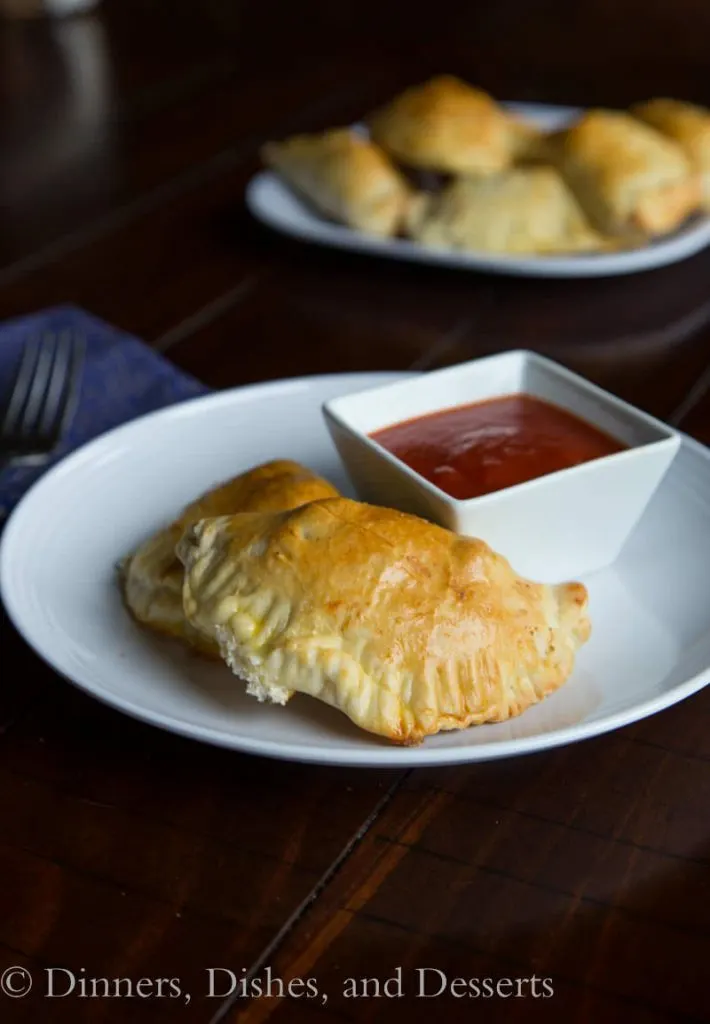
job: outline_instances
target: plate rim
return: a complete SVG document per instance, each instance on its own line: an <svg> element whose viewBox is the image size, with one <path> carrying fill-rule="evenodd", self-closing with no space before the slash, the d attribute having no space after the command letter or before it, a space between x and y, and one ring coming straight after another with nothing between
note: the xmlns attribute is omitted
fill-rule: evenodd
<svg viewBox="0 0 710 1024"><path fill-rule="evenodd" d="M245 203L250 213L260 222L278 233L299 241L342 251L429 266L437 266L460 271L498 274L503 276L568 279L627 276L673 265L698 254L710 245L710 215L697 214L697 222L683 227L664 238L636 249L602 254L546 256L512 256L489 253L465 253L454 250L428 248L410 240L383 239L360 234L345 226L332 223L312 212L274 171L262 168L252 175L245 188ZM592 108L564 105L508 101L501 105L531 120L547 115L572 117ZM294 225L286 218L274 213L268 201L268 192L274 188L300 206L305 217L303 226Z"/></svg>
<svg viewBox="0 0 710 1024"><path fill-rule="evenodd" d="M642 720L685 700L710 683L710 664L692 677L653 697L610 715L537 734L485 744L433 747L380 746L379 737L369 737L377 745L349 748L323 748L274 740L261 740L191 723L138 704L133 701L97 688L89 681L90 673L70 675L56 661L49 646L34 637L21 612L15 605L8 567L25 513L57 479L89 460L97 449L111 446L115 440L157 417L177 420L193 409L233 403L240 404L260 394L344 381L399 379L417 375L418 371L362 371L350 373L315 374L248 384L181 401L135 418L100 435L66 456L31 486L10 515L0 538L0 599L13 626L32 650L58 676L91 698L138 721L188 739L241 753L300 763L350 767L391 768L421 767L476 763L532 754L593 738ZM681 448L686 447L710 463L710 449L679 430Z"/></svg>

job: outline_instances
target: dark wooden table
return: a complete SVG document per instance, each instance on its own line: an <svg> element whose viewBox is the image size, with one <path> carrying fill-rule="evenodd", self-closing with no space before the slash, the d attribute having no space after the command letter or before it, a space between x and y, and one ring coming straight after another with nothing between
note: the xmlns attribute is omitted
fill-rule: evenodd
<svg viewBox="0 0 710 1024"><path fill-rule="evenodd" d="M281 1021L391 1020L637 1022L710 1020L710 690L642 723L578 745L517 760L444 770L382 771L308 767L239 756L163 734L106 709L55 677L3 623L0 698L0 968L26 966L36 981L27 999L0 998L0 1020L12 1022ZM615 280L552 282L517 280L397 265L296 246L252 224L241 201L261 141L285 132L346 122L402 86L441 69L463 74L508 99L619 104L665 92L710 103L707 57L710 8L697 0L670 7L638 0L435 5L427 18L388 0L300 4L108 0L95 18L55 25L5 25L0 32L0 314L4 318L69 300L138 335L215 388L294 374L439 366L515 346L542 351L699 438L710 442L710 251L671 268ZM215 998L208 998L208 968L228 968L238 978L263 978L268 965L280 979L314 978L330 1000L227 997L228 974L218 974ZM452 978L529 979L520 999L513 980L498 998L415 998L417 968L435 968ZM82 999L82 978L179 979L189 1005L166 984L162 998ZM345 999L344 978L395 977L402 970L403 997ZM72 997L43 999L47 967L67 967L78 981Z"/></svg>

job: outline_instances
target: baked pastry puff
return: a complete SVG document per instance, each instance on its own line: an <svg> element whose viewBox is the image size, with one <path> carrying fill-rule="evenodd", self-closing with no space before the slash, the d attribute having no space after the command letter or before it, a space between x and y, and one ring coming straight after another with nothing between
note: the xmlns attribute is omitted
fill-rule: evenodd
<svg viewBox="0 0 710 1024"><path fill-rule="evenodd" d="M219 657L219 648L213 641L197 632L184 618L182 597L184 569L175 552L175 547L188 525L206 517L238 512L270 512L293 508L300 504L337 495L337 490L326 481L299 464L288 460L277 460L259 466L230 480L201 496L184 509L180 516L141 545L135 553L125 559L119 569L124 598L129 610L137 621L159 633L182 640L203 653Z"/></svg>
<svg viewBox="0 0 710 1024"><path fill-rule="evenodd" d="M634 106L631 111L633 115L651 126L678 144L683 150L701 178L702 204L706 211L710 211L710 109L674 99L658 98Z"/></svg>
<svg viewBox="0 0 710 1024"><path fill-rule="evenodd" d="M510 115L487 94L452 76L443 75L406 90L367 119L371 138L396 160L409 167L445 174L491 174L508 167L516 157L522 157L537 135L536 129Z"/></svg>
<svg viewBox="0 0 710 1024"><path fill-rule="evenodd" d="M209 518L189 527L176 549L185 567L184 612L194 627L217 642L225 661L257 700L285 704L294 693L305 693L339 709L360 728L399 744L417 744L427 735L483 723L503 721L524 711L561 686L571 673L577 650L590 636L586 588L578 583L551 586L529 582L516 575L506 559L479 540L462 537L411 515L342 498L321 500L288 512Z"/></svg>
<svg viewBox="0 0 710 1024"><path fill-rule="evenodd" d="M282 142L272 142L265 145L261 152L264 163L275 170L321 213L360 232L381 237L393 236L399 231L411 193L410 186L386 155L376 145L349 129L334 129L319 134L294 136Z"/></svg>
<svg viewBox="0 0 710 1024"><path fill-rule="evenodd" d="M697 207L700 200L699 178L681 147L674 141L629 114L615 111L595 110L586 114L568 130L559 133L550 140L549 151L592 223L604 234L651 237L667 233L677 228Z"/></svg>
<svg viewBox="0 0 710 1024"><path fill-rule="evenodd" d="M412 206L408 219L408 234L415 240L426 246L514 255L589 252L609 248L609 244L590 225L572 194L558 173L550 167L530 167L510 170L499 175L482 178L457 178L438 196L420 196Z"/></svg>

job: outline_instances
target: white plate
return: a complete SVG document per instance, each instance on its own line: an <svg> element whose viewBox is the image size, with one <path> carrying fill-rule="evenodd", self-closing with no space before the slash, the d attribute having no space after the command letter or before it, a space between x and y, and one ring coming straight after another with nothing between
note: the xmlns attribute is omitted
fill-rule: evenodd
<svg viewBox="0 0 710 1024"><path fill-rule="evenodd" d="M321 416L322 401L398 378L396 374L359 374L318 377L263 384L211 395L147 416L99 438L51 470L26 496L8 521L0 548L0 587L9 614L22 635L51 666L89 693L120 710L155 725L206 742L273 757L323 763L374 766L446 764L510 756L568 743L613 729L665 708L705 686L710 672L710 451L687 439L616 566L588 580L594 636L581 653L574 675L560 691L513 721L429 738L420 748L397 748L358 730L341 714L307 697L295 697L286 708L264 706L244 694L242 685L225 667L210 664L136 628L125 612L115 584L113 564L199 492L216 482L269 458L284 457L303 461L352 495Z"/></svg>
<svg viewBox="0 0 710 1024"><path fill-rule="evenodd" d="M246 204L255 217L273 229L303 241L401 260L517 276L558 277L568 278L624 275L669 265L694 255L710 244L710 217L697 215L678 231L650 244L631 251L588 255L515 257L485 253L467 253L431 249L407 240L372 238L331 222L320 216L301 200L274 172L264 171L257 174L246 187ZM510 109L549 130L560 128L581 112L579 108L529 104L507 104Z"/></svg>

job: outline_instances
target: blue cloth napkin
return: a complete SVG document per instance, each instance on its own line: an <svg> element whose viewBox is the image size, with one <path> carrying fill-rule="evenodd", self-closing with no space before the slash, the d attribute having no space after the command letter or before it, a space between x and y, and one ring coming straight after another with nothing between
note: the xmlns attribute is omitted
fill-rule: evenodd
<svg viewBox="0 0 710 1024"><path fill-rule="evenodd" d="M16 373L23 346L29 335L46 330L72 329L83 334L87 346L76 413L51 462L40 467L10 467L0 472L0 518L8 514L26 491L44 472L68 453L104 432L141 415L171 404L204 394L209 390L194 378L178 370L169 362L142 342L78 308L66 305L0 324L0 409L5 408Z"/></svg>

